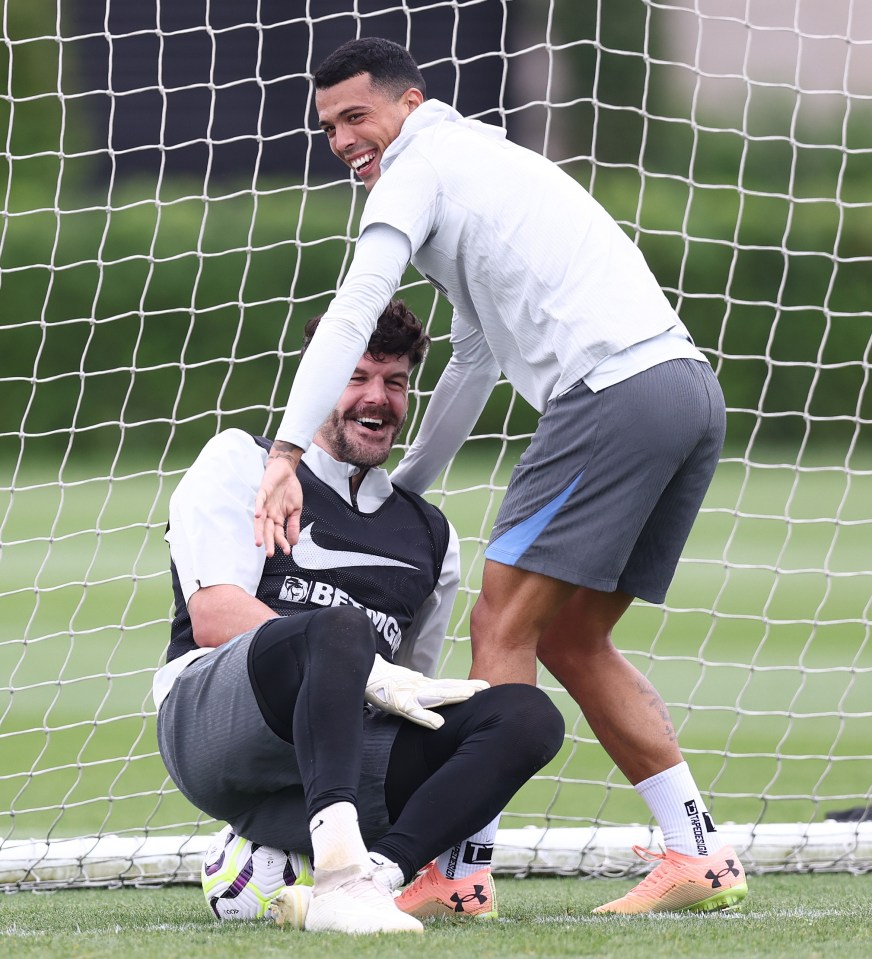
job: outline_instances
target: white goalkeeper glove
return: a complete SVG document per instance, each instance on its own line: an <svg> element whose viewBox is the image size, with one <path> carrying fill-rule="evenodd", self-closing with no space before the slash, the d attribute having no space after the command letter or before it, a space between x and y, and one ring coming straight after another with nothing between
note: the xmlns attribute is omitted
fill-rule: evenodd
<svg viewBox="0 0 872 959"><path fill-rule="evenodd" d="M436 730L444 724L444 718L431 709L438 707L463 702L479 691L490 687L486 680L433 679L413 670L390 663L376 653L374 664L366 685L364 698L366 702L394 715L400 716L425 727Z"/></svg>

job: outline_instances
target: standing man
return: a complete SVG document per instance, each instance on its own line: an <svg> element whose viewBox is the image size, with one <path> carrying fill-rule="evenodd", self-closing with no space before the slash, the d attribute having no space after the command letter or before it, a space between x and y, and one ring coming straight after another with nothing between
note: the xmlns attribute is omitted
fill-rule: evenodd
<svg viewBox="0 0 872 959"><path fill-rule="evenodd" d="M439 510L416 495L395 489L381 466L405 420L410 369L422 359L429 341L417 318L400 301L391 302L380 318L335 407L321 426L299 469L305 488L304 531L291 554L266 555L251 539L254 501L271 443L232 429L211 439L172 495L168 533L176 607L166 665L154 677L159 749L171 776L188 800L253 843L313 855L314 886L304 928L356 934L423 930L418 915L497 915L487 857L437 883L430 868L395 900L392 893L456 843L467 860L464 836L482 850L482 837L518 788L557 753L563 738L563 718L543 691L523 684L489 689L486 681L428 679L438 659L459 580L456 536ZM311 340L318 321L310 321L305 334Z"/></svg>
<svg viewBox="0 0 872 959"><path fill-rule="evenodd" d="M301 454L336 398L380 311L397 288L410 261L454 306L451 334L453 354L440 379L414 442L392 478L407 490L424 491L466 440L501 372L542 415L533 438L513 474L487 549L482 589L472 615L473 676L497 683L535 683L537 657L575 698L602 745L646 802L663 831L667 848L653 872L627 895L597 911L629 913L683 909L711 911L733 906L747 894L744 872L734 852L719 837L681 752L666 706L651 685L613 646L610 633L634 598L662 603L717 463L725 432L725 405L717 380L633 243L583 188L549 160L505 140L504 131L463 117L445 103L428 99L420 72L404 47L375 38L350 41L331 54L314 74L319 121L334 154L359 176L368 192L352 267L323 318L323 336L300 365L259 492L255 517L255 541L287 551L298 536L301 493L294 473Z"/></svg>

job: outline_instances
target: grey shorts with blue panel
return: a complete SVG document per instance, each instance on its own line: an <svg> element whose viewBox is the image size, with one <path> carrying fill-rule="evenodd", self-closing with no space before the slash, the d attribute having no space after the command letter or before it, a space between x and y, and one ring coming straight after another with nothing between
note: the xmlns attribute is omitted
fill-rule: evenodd
<svg viewBox="0 0 872 959"><path fill-rule="evenodd" d="M708 362L675 358L595 393L582 383L549 402L530 443L513 472L485 554L488 559L577 585L607 592L618 590L657 604L663 601L688 537L714 473L724 441L726 421L723 394Z"/></svg>

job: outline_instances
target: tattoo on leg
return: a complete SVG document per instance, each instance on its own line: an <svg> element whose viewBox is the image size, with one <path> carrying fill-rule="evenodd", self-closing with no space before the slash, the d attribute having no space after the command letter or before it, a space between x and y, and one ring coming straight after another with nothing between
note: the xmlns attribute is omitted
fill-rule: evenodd
<svg viewBox="0 0 872 959"><path fill-rule="evenodd" d="M649 681L643 677L640 677L638 685L639 691L644 695L648 697L649 706L658 713L664 725L664 731L669 741L676 742L677 738L674 726L665 703L657 691Z"/></svg>

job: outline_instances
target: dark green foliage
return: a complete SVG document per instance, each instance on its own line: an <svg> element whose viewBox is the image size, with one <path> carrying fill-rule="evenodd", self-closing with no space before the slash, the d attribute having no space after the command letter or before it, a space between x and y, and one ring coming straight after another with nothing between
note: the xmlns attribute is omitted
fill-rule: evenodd
<svg viewBox="0 0 872 959"><path fill-rule="evenodd" d="M294 187L255 199L250 192L207 201L191 192L170 203L114 197L112 213L87 209L86 201L68 212L23 214L9 220L0 258L4 273L0 299L0 347L8 377L4 407L5 428L33 435L52 434L51 445L66 447L68 430L76 430L76 444L117 447L119 431L137 430L137 442L163 446L174 423L196 423L200 441L238 411L249 410L250 429L264 429L268 406L284 404L304 322L327 305L346 258L348 188L344 184L304 197ZM872 322L865 309L870 228L857 212L827 199L800 205L788 195L739 193L708 174L691 182L673 177L644 177L626 170L599 170L593 192L637 240L656 276L718 371L730 407L747 412L748 431L761 413L772 414L776 434L804 432L811 417L870 416L872 404L863 392ZM508 395L497 393L480 427L487 432L502 432ZM810 196L832 197L833 179L817 171L802 180ZM529 432L536 416L522 404L512 413L511 432ZM429 385L448 350L437 342L423 379ZM434 322L434 334L446 335L449 314L443 303ZM406 294L428 311L429 293L418 287Z"/></svg>
<svg viewBox="0 0 872 959"><path fill-rule="evenodd" d="M0 100L0 132L9 131L10 156L0 162L8 209L0 242L0 350L5 374L0 456L14 454L24 433L29 450L113 450L126 443L159 451L178 441L197 446L218 429L232 425L268 432L287 397L303 323L326 306L345 267L355 232L352 192L344 180L305 189L293 181L222 184L219 196L203 181L122 182L100 188L89 172L92 131L77 119L77 98L57 98L58 51L52 2L38 0L9 8L9 35L16 43L0 48L0 71L13 59L13 104ZM553 74L561 79L553 103L550 154L569 158L563 168L590 189L642 249L661 285L717 369L731 410L730 441L746 445L749 439L829 442L872 413L866 384L872 327L868 304L869 249L868 184L872 178L869 111L855 101L843 115L805 115L787 90L758 93L748 114L703 115L675 79L688 71L661 62L662 24L657 8L637 0L614 0L606 5L555 0ZM437 341L416 385L428 391L447 358L448 310L411 271L403 294L431 323ZM478 432L524 434L535 427L536 414L518 399L506 419L511 392L500 387L485 412ZM67 44L62 59L64 89L75 89L75 44Z"/></svg>
<svg viewBox="0 0 872 959"><path fill-rule="evenodd" d="M88 210L86 198L68 212L25 214L10 220L0 258L5 277L0 295L0 347L11 382L4 406L8 425L32 435L54 433L53 445L66 444L68 430L77 430L76 444L117 447L119 431L137 430L136 442L163 445L174 422L202 422L201 439L213 433L221 413L257 408L251 428L260 430L289 353L296 352L305 319L328 303L324 292L335 287L346 250L345 238L348 198L321 191L305 198L298 187L254 199L250 191L208 200L174 183L178 198L159 202L135 198L135 187L114 196L110 213ZM290 381L286 376L280 388L283 402ZM303 304L292 307L291 296Z"/></svg>

